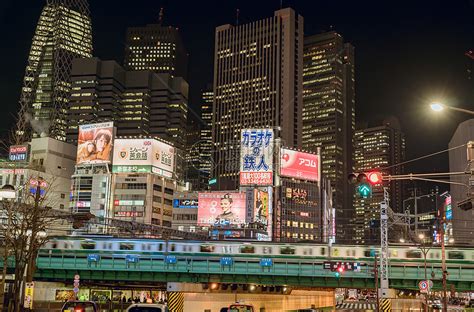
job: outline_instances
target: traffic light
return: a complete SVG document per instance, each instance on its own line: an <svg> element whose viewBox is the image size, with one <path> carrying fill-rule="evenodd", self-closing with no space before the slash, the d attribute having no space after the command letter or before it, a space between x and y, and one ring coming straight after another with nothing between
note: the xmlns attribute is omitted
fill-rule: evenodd
<svg viewBox="0 0 474 312"><path fill-rule="evenodd" d="M335 277L338 278L342 275L341 274L345 271L345 268L344 263L338 263L337 268L335 273Z"/></svg>
<svg viewBox="0 0 474 312"><path fill-rule="evenodd" d="M458 204L458 208L459 208L464 211L467 211L472 209L473 207L473 200L470 198L468 198L468 199L460 201Z"/></svg>
<svg viewBox="0 0 474 312"><path fill-rule="evenodd" d="M353 184L357 184L356 189L357 192L361 197L366 198L370 197L372 193L372 186L374 186L382 183L383 177L381 172L377 171L372 171L367 173L353 173L349 174L348 178L349 182Z"/></svg>

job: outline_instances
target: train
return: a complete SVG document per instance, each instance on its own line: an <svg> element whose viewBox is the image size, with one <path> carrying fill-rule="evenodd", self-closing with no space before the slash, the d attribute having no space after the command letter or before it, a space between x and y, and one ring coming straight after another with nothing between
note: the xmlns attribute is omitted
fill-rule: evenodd
<svg viewBox="0 0 474 312"><path fill-rule="evenodd" d="M313 259L318 258L323 259L332 258L368 260L372 259L379 247L375 246L343 245L337 245L329 246L325 244L301 243L246 242L236 241L194 241L153 239L149 238L133 239L97 236L99 237L53 237L42 247L41 252L56 253L74 252L78 251L96 253L132 254L145 255L162 254L219 256L288 258ZM390 245L389 250L391 260L414 261L423 261L424 255L419 247L404 245ZM474 248L450 246L445 248L447 262L472 263L474 259ZM435 247L429 249L426 255L426 261L441 262L441 248Z"/></svg>

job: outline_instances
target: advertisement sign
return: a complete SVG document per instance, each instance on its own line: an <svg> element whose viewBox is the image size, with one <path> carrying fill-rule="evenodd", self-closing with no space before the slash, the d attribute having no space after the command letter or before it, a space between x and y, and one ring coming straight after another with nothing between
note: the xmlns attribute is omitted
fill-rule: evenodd
<svg viewBox="0 0 474 312"><path fill-rule="evenodd" d="M105 122L103 123L83 125L79 126L77 157L76 164L102 163L110 163L112 154L114 134L113 122Z"/></svg>
<svg viewBox="0 0 474 312"><path fill-rule="evenodd" d="M28 160L28 145L16 145L14 146L10 146L9 151L9 160L12 161L17 161L19 162Z"/></svg>
<svg viewBox="0 0 474 312"><path fill-rule="evenodd" d="M245 223L246 197L246 193L232 192L207 192L198 194L198 225L236 225Z"/></svg>
<svg viewBox="0 0 474 312"><path fill-rule="evenodd" d="M129 211L115 211L114 214L115 217L143 217L143 212Z"/></svg>
<svg viewBox="0 0 474 312"><path fill-rule="evenodd" d="M263 191L258 189L254 189L254 206L253 204L254 210L254 222L258 222L265 225L268 225L269 207L270 203L269 202L269 194L267 191Z"/></svg>
<svg viewBox="0 0 474 312"><path fill-rule="evenodd" d="M24 304L24 308L28 309L32 309L33 305L34 291L34 282L29 282L31 283L26 283L25 290Z"/></svg>
<svg viewBox="0 0 474 312"><path fill-rule="evenodd" d="M114 206L143 206L144 204L144 200L114 200Z"/></svg>
<svg viewBox="0 0 474 312"><path fill-rule="evenodd" d="M173 208L198 208L198 199L174 199L173 202Z"/></svg>
<svg viewBox="0 0 474 312"><path fill-rule="evenodd" d="M283 148L281 150L280 173L281 176L289 177L304 180L315 181L319 181L319 155L301 152Z"/></svg>
<svg viewBox="0 0 474 312"><path fill-rule="evenodd" d="M301 204L310 207L316 207L317 205L317 201L308 199L308 192L305 188L286 187L285 192L285 196L287 200L290 200L297 204Z"/></svg>
<svg viewBox="0 0 474 312"><path fill-rule="evenodd" d="M273 154L274 134L272 129L243 129L241 132L241 148L240 181L240 185L273 185Z"/></svg>
<svg viewBox="0 0 474 312"><path fill-rule="evenodd" d="M452 196L447 196L445 199L444 206L445 216L446 220L451 221L452 219L453 213L452 215L451 197Z"/></svg>
<svg viewBox="0 0 474 312"><path fill-rule="evenodd" d="M151 139L115 139L113 164L112 168L114 173L155 173L169 178L173 177L175 153L175 149L172 146L157 140Z"/></svg>

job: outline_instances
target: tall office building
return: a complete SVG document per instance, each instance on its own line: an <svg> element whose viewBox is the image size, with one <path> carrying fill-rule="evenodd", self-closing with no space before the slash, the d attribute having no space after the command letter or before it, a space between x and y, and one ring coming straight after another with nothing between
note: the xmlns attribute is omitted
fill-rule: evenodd
<svg viewBox="0 0 474 312"><path fill-rule="evenodd" d="M353 168L352 156L355 125L355 107L354 48L350 43L345 43L341 35L332 31L326 33L305 37L304 41L303 74L303 118L302 145L304 149L315 152L317 148L321 147L321 163L322 174L331 181L333 192L333 205L336 210L336 240L343 242L349 242L352 236L350 225L353 217L352 192L347 183L347 177Z"/></svg>
<svg viewBox="0 0 474 312"><path fill-rule="evenodd" d="M91 21L89 15L89 9L87 0L51 0L44 6L37 25L28 59L20 101L19 122L17 131L38 137L42 135L48 135L53 138L64 141L66 137L66 118L70 88L69 76L73 59L77 57L90 57L92 50L92 40Z"/></svg>
<svg viewBox="0 0 474 312"><path fill-rule="evenodd" d="M393 118L385 120L382 125L358 130L356 131L355 140L355 172L369 172L375 170L380 170L383 175L395 175L403 173L403 166L393 166L404 161L405 157L405 137L397 120ZM355 219L353 224L355 229L354 238L356 243L365 244L380 242L380 203L384 198L383 189L382 185L375 185L372 190L372 196L368 198L362 198L358 195L355 196L354 204L355 208ZM394 212L402 212L403 198L402 185L401 181L393 181L389 184L390 206Z"/></svg>
<svg viewBox="0 0 474 312"><path fill-rule="evenodd" d="M72 89L68 114L67 141L73 142L77 141L78 125L106 121L114 121L117 128L117 136L136 136L157 137L172 143L179 148L184 148L186 140L186 135L188 85L182 77L173 77L169 74L158 74L149 70L131 71L126 71L114 61L103 61L97 58L82 58L73 60L71 75Z"/></svg>
<svg viewBox="0 0 474 312"><path fill-rule="evenodd" d="M150 24L143 27L128 27L126 35L126 44L124 65L126 70L151 70L157 73L167 73L173 76L187 78L188 56L181 38L178 28L168 26L164 26L160 24ZM160 13L160 20L162 15Z"/></svg>
<svg viewBox="0 0 474 312"><path fill-rule="evenodd" d="M474 244L474 230L472 225L474 222L474 209L466 211L462 210L456 207L462 200L466 200L468 197L468 191L466 187L462 185L450 184L450 191L452 198L452 224L455 244ZM459 124L449 143L449 147L451 150L449 152L449 172L465 172L468 167L466 148L461 148L451 149L455 147L460 146L474 140L474 119L469 119ZM467 185L469 185L469 175L457 175L450 178L451 182L460 183Z"/></svg>
<svg viewBox="0 0 474 312"><path fill-rule="evenodd" d="M203 124L201 128L200 137L200 153L199 157L200 161L200 171L209 179L211 173L212 167L212 152L213 148L212 141L212 126L213 106L214 94L212 89L212 85L208 85L206 89L202 91L201 96L201 119Z"/></svg>
<svg viewBox="0 0 474 312"><path fill-rule="evenodd" d="M302 79L303 18L290 8L276 10L273 17L238 26L224 25L217 27L215 34L213 127L214 163L213 177L218 179L217 189L234 189L238 187L239 161L239 147L241 129L250 128L270 128L274 130L277 137L281 137L284 145L291 147L301 147Z"/></svg>

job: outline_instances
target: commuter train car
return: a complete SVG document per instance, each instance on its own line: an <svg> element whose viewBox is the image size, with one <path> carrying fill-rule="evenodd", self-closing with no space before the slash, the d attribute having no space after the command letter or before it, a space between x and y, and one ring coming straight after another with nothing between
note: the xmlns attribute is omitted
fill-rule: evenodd
<svg viewBox="0 0 474 312"><path fill-rule="evenodd" d="M225 256L264 257L280 258L317 259L326 260L330 253L331 258L354 260L373 259L374 252L378 247L350 245L334 245L330 247L323 244L295 243L248 242L228 241L211 241L205 242L197 241L142 239L125 239L106 237L54 237L42 248L42 252L55 253L73 252L128 254L158 255L163 253L181 255ZM394 261L419 261L424 259L422 251L416 247L400 245L390 245L390 258ZM459 248L452 246L446 248L446 259L450 262L472 262L474 258L474 248ZM441 249L436 246L427 251L427 261L441 261Z"/></svg>

